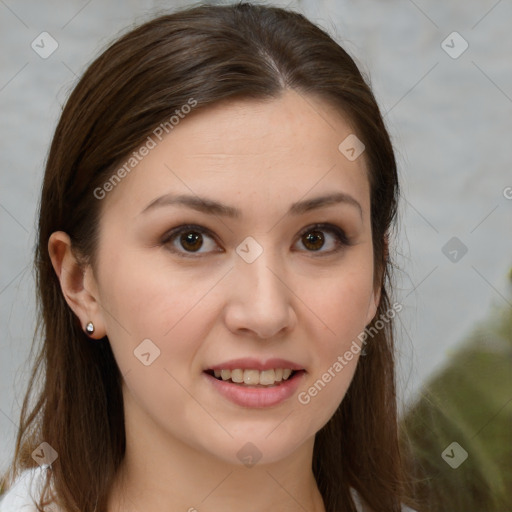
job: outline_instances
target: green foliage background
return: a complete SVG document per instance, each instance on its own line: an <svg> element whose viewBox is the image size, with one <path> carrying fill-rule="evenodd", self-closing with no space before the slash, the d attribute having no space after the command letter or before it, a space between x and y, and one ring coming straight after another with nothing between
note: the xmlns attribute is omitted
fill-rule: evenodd
<svg viewBox="0 0 512 512"><path fill-rule="evenodd" d="M409 442L413 452L415 464L413 470L426 512L512 512L512 300L505 299L491 313L486 321L475 329L443 370L433 377L425 387L416 403L409 409L402 421L405 442ZM468 452L468 457L458 468L453 469L442 459L441 452L454 441L458 443Z"/></svg>

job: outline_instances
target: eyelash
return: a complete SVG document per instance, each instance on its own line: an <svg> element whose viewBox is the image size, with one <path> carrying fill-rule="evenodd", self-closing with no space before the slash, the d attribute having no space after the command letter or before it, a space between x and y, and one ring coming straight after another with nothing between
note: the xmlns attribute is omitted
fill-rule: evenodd
<svg viewBox="0 0 512 512"><path fill-rule="evenodd" d="M318 223L306 227L298 236L299 240L306 234L313 231L324 231L335 235L337 248L326 252L312 251L305 251L313 253L314 257L322 257L334 254L342 250L343 248L352 244L342 229L335 225L327 223ZM188 224L176 227L166 233L161 241L162 245L167 246L170 251L184 258L197 258L203 256L193 256L196 254L204 255L209 253L189 252L182 252L169 245L177 236L184 233L193 232L208 236L216 241L216 237L211 234L210 230L194 224Z"/></svg>

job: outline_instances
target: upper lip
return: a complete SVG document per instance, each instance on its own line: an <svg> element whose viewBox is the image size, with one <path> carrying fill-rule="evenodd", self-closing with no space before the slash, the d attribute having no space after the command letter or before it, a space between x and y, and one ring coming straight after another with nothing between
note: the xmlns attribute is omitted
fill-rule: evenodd
<svg viewBox="0 0 512 512"><path fill-rule="evenodd" d="M280 358L271 358L264 361L256 358L239 358L213 365L205 370L218 370L227 369L231 370L238 369L255 369L260 371L272 369L280 369L302 370L305 368L299 364Z"/></svg>

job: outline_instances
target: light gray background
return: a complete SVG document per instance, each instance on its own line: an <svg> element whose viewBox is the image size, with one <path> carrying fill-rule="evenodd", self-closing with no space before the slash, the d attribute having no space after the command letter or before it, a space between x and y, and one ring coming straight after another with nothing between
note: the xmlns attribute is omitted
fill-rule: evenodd
<svg viewBox="0 0 512 512"><path fill-rule="evenodd" d="M399 321L400 393L403 405L411 401L429 377L445 364L453 350L494 305L510 307L510 286L506 275L512 263L512 202L503 192L512 185L512 1L487 0L432 2L423 0L323 0L273 2L299 10L334 36L356 59L362 70L369 76L397 150L404 198L400 210L400 234L396 241L399 265L397 299L405 305ZM0 469L4 469L13 450L19 410L28 374L27 359L35 323L31 260L35 236L36 210L46 154L63 102L87 64L126 26L146 19L157 10L185 6L190 2L99 0L74 1L0 0L0 103L1 107L0 228L1 257L0 276ZM48 59L42 59L31 49L31 42L43 31L48 31L60 46ZM450 58L440 44L454 31L458 31L470 46L458 59ZM443 245L455 235L469 248L467 254L455 264L442 253Z"/></svg>

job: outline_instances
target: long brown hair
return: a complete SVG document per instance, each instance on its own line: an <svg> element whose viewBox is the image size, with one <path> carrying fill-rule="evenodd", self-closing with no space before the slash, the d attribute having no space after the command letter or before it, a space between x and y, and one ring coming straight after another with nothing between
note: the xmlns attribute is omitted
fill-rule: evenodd
<svg viewBox="0 0 512 512"><path fill-rule="evenodd" d="M322 98L349 118L366 147L364 155L368 167L371 192L371 220L375 268L375 286L381 289L380 306L369 328L383 316L387 316L367 344L347 393L335 414L316 435L312 468L328 512L356 510L349 490L352 486L375 512L397 512L401 503L409 503L407 480L398 440L393 347L393 323L389 315L392 265L386 243L390 230L394 228L399 189L394 151L373 93L350 56L327 34L298 13L273 7L241 3L234 5L214 6L202 5L158 17L135 28L117 40L90 65L68 99L55 132L47 160L40 205L38 243L35 256L41 343L24 401L10 478L21 470L35 466L30 454L43 440L59 452L45 483L53 485L57 501L64 511L103 512L116 471L124 456L125 440L121 376L106 338L103 343L91 343L64 298L48 254L48 239L54 231L62 230L70 235L75 253L94 266L101 203L92 192L112 175L113 169L144 142L153 129L193 97L197 102L196 110L228 99L276 99L287 89ZM34 389L39 376L43 378L41 389Z"/></svg>

